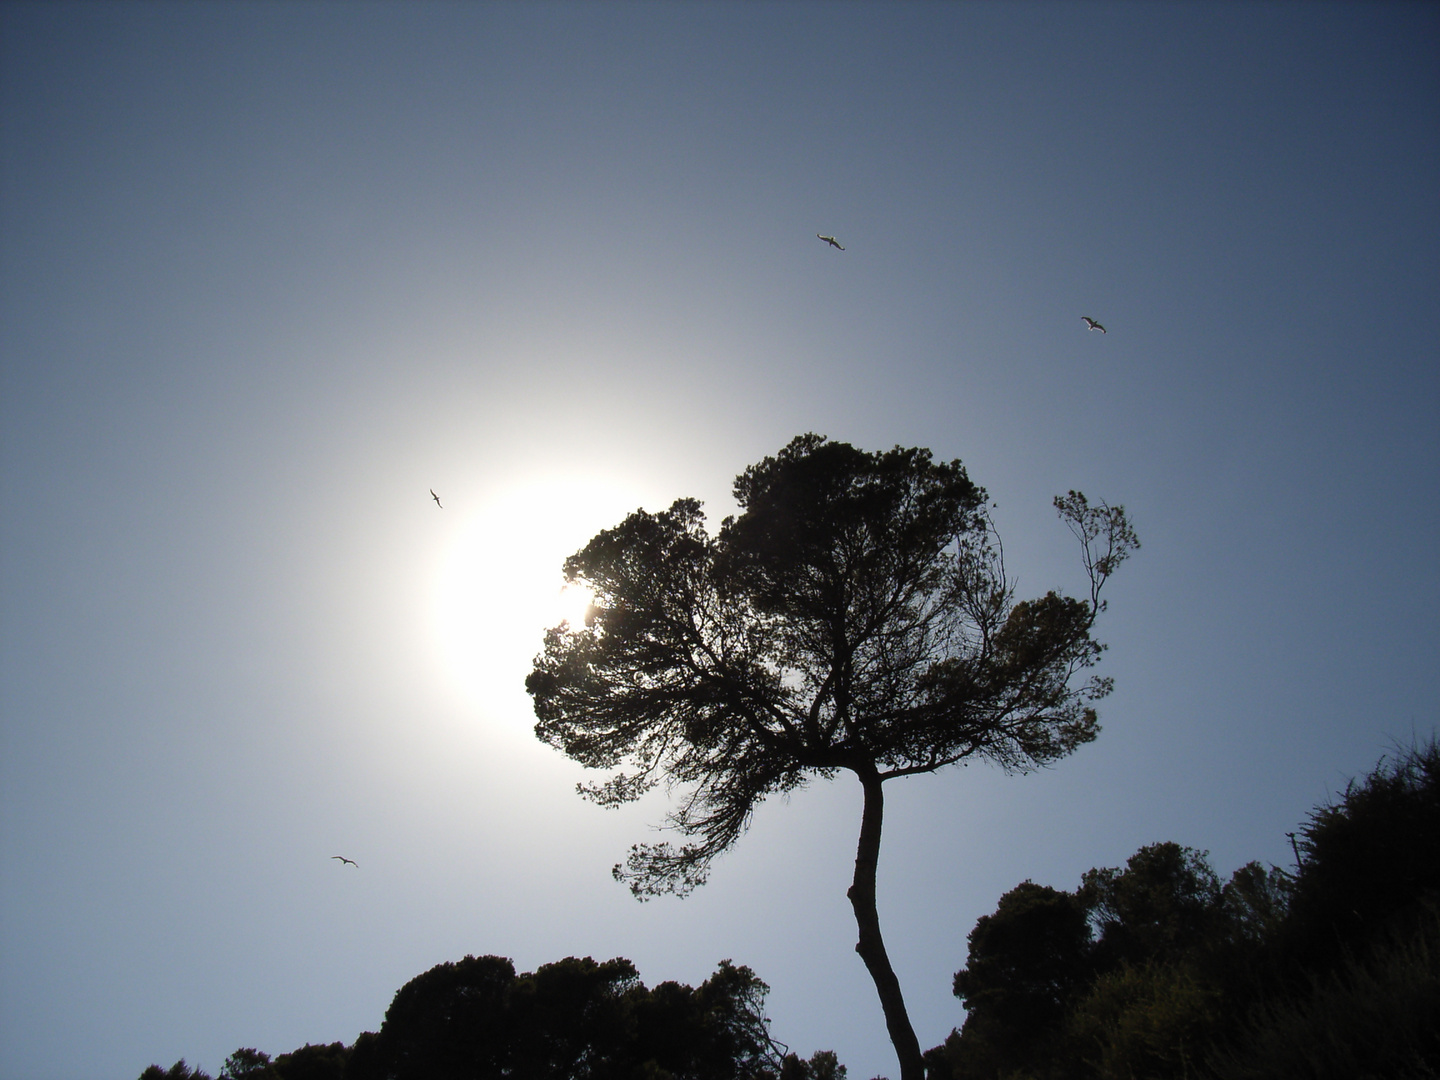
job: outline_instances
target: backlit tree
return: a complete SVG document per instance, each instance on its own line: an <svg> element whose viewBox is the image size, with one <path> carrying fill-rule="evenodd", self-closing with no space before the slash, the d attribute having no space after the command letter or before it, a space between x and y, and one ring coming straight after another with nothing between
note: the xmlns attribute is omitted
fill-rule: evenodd
<svg viewBox="0 0 1440 1080"><path fill-rule="evenodd" d="M922 448L869 453L809 433L739 475L733 489L742 512L709 535L699 501L683 498L661 513L635 512L566 561L565 578L593 589L595 600L585 625L551 629L527 683L538 718L536 736L588 767L614 771L608 779L580 790L601 805L624 804L665 782L680 798L667 823L690 842L637 845L615 873L638 897L687 892L703 882L712 861L740 838L759 800L848 769L862 785L864 803L850 899L859 929L857 949L876 985L904 1080L923 1080L922 1055L881 937L875 897L885 782L976 758L1019 773L1051 763L1097 736L1094 702L1110 691L1109 680L1086 674L1104 648L1091 637L1103 583L1138 543L1121 507L1094 505L1073 491L1054 504L1081 544L1090 590L1082 600L1054 593L1017 603L986 508L986 496L958 461L938 463Z"/></svg>

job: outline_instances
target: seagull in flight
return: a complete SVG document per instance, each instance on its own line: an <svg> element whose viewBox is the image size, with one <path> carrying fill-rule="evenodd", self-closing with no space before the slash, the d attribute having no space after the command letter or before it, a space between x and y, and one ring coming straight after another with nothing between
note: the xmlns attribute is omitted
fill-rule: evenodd
<svg viewBox="0 0 1440 1080"><path fill-rule="evenodd" d="M1082 320L1087 324L1087 328L1092 331L1097 330L1103 334L1107 332L1103 326L1088 316L1082 316Z"/></svg>
<svg viewBox="0 0 1440 1080"><path fill-rule="evenodd" d="M358 863L353 860L344 857L344 856L337 855L332 857L332 859L336 859L342 862L342 864L347 864L356 867L358 870Z"/></svg>
<svg viewBox="0 0 1440 1080"><path fill-rule="evenodd" d="M843 246L838 243L835 237L820 234L816 234L818 238L835 248L842 251L845 250Z"/></svg>
<svg viewBox="0 0 1440 1080"><path fill-rule="evenodd" d="M438 496L431 488L430 493L437 506L443 509L443 503L442 505Z"/></svg>

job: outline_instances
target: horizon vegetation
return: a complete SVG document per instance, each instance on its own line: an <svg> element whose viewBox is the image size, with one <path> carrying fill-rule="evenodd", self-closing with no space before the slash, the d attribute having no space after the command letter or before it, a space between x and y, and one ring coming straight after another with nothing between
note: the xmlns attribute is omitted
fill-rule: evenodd
<svg viewBox="0 0 1440 1080"><path fill-rule="evenodd" d="M967 1014L963 1024L924 1055L929 1080L1123 1080L1135 1076L1241 1080L1275 1077L1435 1076L1440 1069L1440 1036L1433 1024L1440 1000L1440 746L1432 740L1398 749L1311 812L1297 832L1295 873L1250 862L1222 885L1203 852L1172 843L1146 845L1119 867L1091 869L1073 892L1022 881L969 933L967 963L955 974L955 993ZM433 967L398 990L378 1032L364 1032L352 1043L310 1044L274 1057L248 1046L234 1051L219 1072L219 1080L484 1080L523 1076L557 1080L845 1080L846 1068L827 1050L802 1059L772 1034L762 1006L769 987L749 968L724 961L699 989L668 981L648 990L630 961L570 957L517 976L508 958L470 957ZM212 1080L182 1058L169 1068L150 1065L138 1080Z"/></svg>

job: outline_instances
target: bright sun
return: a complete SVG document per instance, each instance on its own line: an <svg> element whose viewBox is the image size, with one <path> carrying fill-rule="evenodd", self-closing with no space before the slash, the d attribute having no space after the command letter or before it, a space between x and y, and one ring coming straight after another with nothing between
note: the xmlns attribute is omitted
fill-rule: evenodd
<svg viewBox="0 0 1440 1080"><path fill-rule="evenodd" d="M545 478L505 490L489 500L461 525L434 582L434 624L447 669L469 697L489 710L521 708L521 717L529 722L528 701L522 688L535 655L540 651L545 630L564 621L580 625L592 598L588 589L577 585L564 587L562 563L600 530L617 524L642 501L634 493L602 480Z"/></svg>

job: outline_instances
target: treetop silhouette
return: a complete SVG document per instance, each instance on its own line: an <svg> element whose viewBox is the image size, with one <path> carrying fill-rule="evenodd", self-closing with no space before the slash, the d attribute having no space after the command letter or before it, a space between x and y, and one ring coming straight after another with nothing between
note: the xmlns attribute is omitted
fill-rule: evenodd
<svg viewBox="0 0 1440 1080"><path fill-rule="evenodd" d="M566 580L584 582L596 598L584 625L552 628L526 685L534 700L537 736L589 768L616 770L606 782L579 786L582 794L608 807L636 799L663 781L680 799L667 824L691 843L636 845L614 874L638 897L686 893L704 882L712 861L739 839L761 799L849 769L863 785L864 805L851 899L859 929L857 949L875 981L905 1080L922 1076L921 1055L881 939L874 895L886 780L939 770L971 758L1023 773L1062 758L1099 733L1094 703L1110 691L1110 680L1083 675L1104 649L1091 635L1105 581L1139 544L1121 506L1094 505L1073 490L1054 504L1080 542L1090 587L1086 600L1054 593L1016 603L982 488L973 483L959 461L935 462L928 450L899 447L875 454L807 433L738 476L733 491L742 511L709 536L700 502L682 498L660 513L638 510L565 561Z"/></svg>

